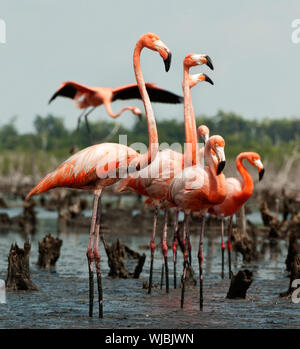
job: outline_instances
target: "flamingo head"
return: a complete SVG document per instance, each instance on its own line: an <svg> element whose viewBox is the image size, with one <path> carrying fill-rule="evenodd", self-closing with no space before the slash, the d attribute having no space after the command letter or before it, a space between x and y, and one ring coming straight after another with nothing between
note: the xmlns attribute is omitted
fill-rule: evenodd
<svg viewBox="0 0 300 349"><path fill-rule="evenodd" d="M252 165L257 168L259 175L259 182L263 178L265 170L259 154L255 152L251 152L247 154L247 158L251 165Z"/></svg>
<svg viewBox="0 0 300 349"><path fill-rule="evenodd" d="M184 65L188 67L192 67L193 66L206 64L211 70L214 70L213 64L211 59L208 55L204 54L189 54L185 57L184 61Z"/></svg>
<svg viewBox="0 0 300 349"><path fill-rule="evenodd" d="M212 150L215 152L217 160L218 165L217 166L217 175L219 175L223 170L225 166L226 162L225 154L224 149L225 145L225 141L221 136L218 135L210 137L208 142L210 146L211 150Z"/></svg>
<svg viewBox="0 0 300 349"><path fill-rule="evenodd" d="M201 137L205 144L209 139L209 135L210 131L208 127L205 125L200 125L198 128L198 136L200 139Z"/></svg>
<svg viewBox="0 0 300 349"><path fill-rule="evenodd" d="M147 33L142 36L143 40L144 46L154 51L157 51L160 55L164 61L165 66L165 70L168 72L169 69L171 64L171 59L172 55L170 50L169 49L160 39L156 34L152 33Z"/></svg>
<svg viewBox="0 0 300 349"><path fill-rule="evenodd" d="M194 86L200 82L205 81L206 81L211 84L214 85L214 82L205 74L193 74L191 75L190 76L190 88Z"/></svg>
<svg viewBox="0 0 300 349"><path fill-rule="evenodd" d="M138 116L138 117L141 122L142 118L142 114L141 110L137 107L135 107L132 109L132 113L137 116Z"/></svg>

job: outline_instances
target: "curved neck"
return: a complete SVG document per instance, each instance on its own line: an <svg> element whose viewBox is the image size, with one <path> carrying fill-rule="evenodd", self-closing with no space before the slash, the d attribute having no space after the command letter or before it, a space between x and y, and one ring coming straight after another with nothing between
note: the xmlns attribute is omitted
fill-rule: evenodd
<svg viewBox="0 0 300 349"><path fill-rule="evenodd" d="M196 125L192 103L191 96L190 80L189 73L189 68L184 64L184 77L183 81L184 99L184 114L185 136L185 147L184 160L185 166L193 166L197 164L198 154L197 134Z"/></svg>
<svg viewBox="0 0 300 349"><path fill-rule="evenodd" d="M142 38L138 40L135 48L133 58L134 70L138 87L140 92L145 109L147 121L148 130L149 144L147 153L139 155L139 161L140 169L150 164L154 159L158 151L158 137L155 119L154 116L150 100L148 93L146 89L145 83L141 69L140 62L140 55L142 50L144 46L142 42Z"/></svg>
<svg viewBox="0 0 300 349"><path fill-rule="evenodd" d="M248 156L244 155L239 154L236 160L236 165L237 169L241 175L242 177L243 185L243 189L241 195L244 198L242 199L247 199L252 195L254 186L252 177L251 176L247 169L245 167L243 163L243 160L248 158L246 157Z"/></svg>
<svg viewBox="0 0 300 349"><path fill-rule="evenodd" d="M117 113L114 113L111 106L111 103L109 102L104 101L104 105L107 112L110 117L115 118L119 117L124 111L129 110L133 113L134 107L128 106L126 106L120 109L121 110Z"/></svg>
<svg viewBox="0 0 300 349"><path fill-rule="evenodd" d="M212 148L210 142L208 141L205 146L204 155L205 159L205 163L207 163L207 166L209 170L210 180L209 178L210 183L210 187L211 189L209 194L210 196L210 200L211 202L220 203L223 201L226 195L226 179L223 173L220 173L218 176L217 173L218 162L214 160L212 153Z"/></svg>

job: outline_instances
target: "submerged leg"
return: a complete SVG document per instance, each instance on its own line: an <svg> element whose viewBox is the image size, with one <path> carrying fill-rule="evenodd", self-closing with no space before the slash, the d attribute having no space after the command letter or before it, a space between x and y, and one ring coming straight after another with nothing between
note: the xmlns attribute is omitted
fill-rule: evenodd
<svg viewBox="0 0 300 349"><path fill-rule="evenodd" d="M168 294L169 290L169 279L168 264L167 255L168 251L167 240L167 233L168 215L168 210L166 207L164 214L164 224L162 242L162 251L164 262L163 268L164 267L165 267L166 281L166 291Z"/></svg>
<svg viewBox="0 0 300 349"><path fill-rule="evenodd" d="M224 253L225 249L224 238L224 219L222 216L221 221L221 244L222 260L222 267L221 276L223 280L224 278Z"/></svg>
<svg viewBox="0 0 300 349"><path fill-rule="evenodd" d="M203 260L203 241L205 225L205 216L203 216L202 219L202 223L200 236L199 243L198 257L199 269L200 288L200 310L203 310L203 270L202 266Z"/></svg>
<svg viewBox="0 0 300 349"><path fill-rule="evenodd" d="M232 250L231 241L232 225L233 216L232 215L229 219L228 234L228 239L227 243L228 255L229 271L229 278L230 280L232 276L231 265L231 248Z"/></svg>
<svg viewBox="0 0 300 349"><path fill-rule="evenodd" d="M92 317L93 315L93 309L94 289L94 281L93 266L94 256L93 249L95 233L95 227L96 223L97 211L99 198L96 191L94 195L93 209L91 222L88 248L86 253L88 261L89 279L89 316Z"/></svg>
<svg viewBox="0 0 300 349"><path fill-rule="evenodd" d="M178 219L179 211L175 210L174 217L174 232L172 248L173 250L173 255L174 273L174 289L176 289L177 280L176 279L176 271L177 253L177 249L178 241L177 237L178 223Z"/></svg>
<svg viewBox="0 0 300 349"><path fill-rule="evenodd" d="M181 295L181 308L183 308L184 302L185 285L186 271L188 260L187 242L186 239L186 233L189 221L190 214L185 213L184 219L183 234L183 239L182 239L184 250L184 268L182 277L181 282L182 286Z"/></svg>
<svg viewBox="0 0 300 349"><path fill-rule="evenodd" d="M154 258L155 244L155 240L156 230L158 211L159 211L157 206L155 206L154 213L153 225L153 229L152 238L150 244L151 253L150 270L149 281L148 294L150 294L151 293L152 285L153 265Z"/></svg>

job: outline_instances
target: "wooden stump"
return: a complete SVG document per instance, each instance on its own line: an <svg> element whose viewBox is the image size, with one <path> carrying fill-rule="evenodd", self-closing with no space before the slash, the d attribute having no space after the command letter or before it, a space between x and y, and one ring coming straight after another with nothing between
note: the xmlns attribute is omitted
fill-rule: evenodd
<svg viewBox="0 0 300 349"><path fill-rule="evenodd" d="M137 279L142 271L146 256L145 254L141 255L135 251L132 250L127 246L121 243L119 239L109 247L102 235L102 238L108 259L108 264L110 268L110 271L108 275L114 278L133 278ZM125 265L122 259L126 259L128 258L138 259L138 262L133 273L128 270Z"/></svg>
<svg viewBox="0 0 300 349"><path fill-rule="evenodd" d="M300 279L300 257L298 254L296 257L295 255L292 261L291 266L290 280L289 287L288 291L281 293L280 294L281 297L290 297L295 289L298 287L292 287L293 280Z"/></svg>
<svg viewBox="0 0 300 349"><path fill-rule="evenodd" d="M58 238L53 238L55 237L51 234L46 235L40 243L39 241L39 255L38 260L36 265L39 267L45 268L49 268L53 266L54 266L60 255L60 251L63 241Z"/></svg>
<svg viewBox="0 0 300 349"><path fill-rule="evenodd" d="M233 247L235 251L240 252L243 256L243 260L246 262L250 262L255 259L257 258L256 246L255 241L249 237L248 233L242 230L242 229L238 227L232 229L232 234L231 239L233 243Z"/></svg>
<svg viewBox="0 0 300 349"><path fill-rule="evenodd" d="M232 276L231 282L229 290L227 294L227 298L232 299L236 299L240 298L245 299L246 297L246 293L251 284L253 280L253 273L246 269L244 270L240 270L237 274Z"/></svg>
<svg viewBox="0 0 300 349"><path fill-rule="evenodd" d="M299 247L297 241L297 235L294 233L293 232L290 236L289 240L289 244L287 257L285 262L286 264L286 270L289 272L291 272L292 264L293 261L295 256L297 256L299 251Z"/></svg>
<svg viewBox="0 0 300 349"><path fill-rule="evenodd" d="M24 249L18 247L17 244L12 244L10 250L8 258L8 269L6 281L6 288L9 290L40 290L30 279L30 271L29 264L30 252L31 246L29 242L24 242Z"/></svg>

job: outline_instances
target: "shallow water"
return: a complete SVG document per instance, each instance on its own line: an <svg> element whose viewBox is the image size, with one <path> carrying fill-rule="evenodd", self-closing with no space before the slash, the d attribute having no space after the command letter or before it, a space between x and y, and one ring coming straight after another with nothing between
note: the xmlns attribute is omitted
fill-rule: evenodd
<svg viewBox="0 0 300 349"><path fill-rule="evenodd" d="M254 280L248 291L246 300L229 300L225 298L229 287L229 279L222 280L220 276L221 265L220 238L204 238L204 310L199 312L199 285L186 291L184 310L180 309L180 288L173 290L173 265L169 262L170 276L170 293L166 294L164 289L154 288L150 297L142 287L143 281L147 281L149 268L149 250L144 250L143 246L148 245L150 237L146 235L134 236L122 234L121 238L123 242L133 249L147 256L143 272L138 280L110 279L107 275L109 270L105 253L101 245L104 297L104 319L97 319L97 304L95 304L93 320L88 317L88 276L86 258L88 235L85 231L60 233L59 237L63 240L61 255L54 270L47 271L34 267L38 257L38 241L50 232L57 236L56 213L38 209L38 230L36 234L29 237L32 246L30 262L32 279L42 291L32 292L19 291L6 293L6 304L0 304L0 328L163 328L300 328L300 304L294 304L290 299L280 298L279 293L287 290L289 282L284 271L287 248L285 241L280 241L277 248L267 249L258 262L246 266L242 264L241 256L233 254L233 272L246 267L254 272ZM0 279L6 279L7 257L11 243L16 242L22 247L26 237L17 232L9 231L0 233ZM159 284L162 257L160 251L156 250L154 282ZM198 270L198 262L196 256L198 245L198 236L191 236L193 252L193 266L197 276ZM182 260L179 252L177 280L179 282L182 270ZM18 209L4 210L12 216L19 213ZM117 236L105 236L108 243L114 242ZM169 249L169 260L173 259Z"/></svg>

